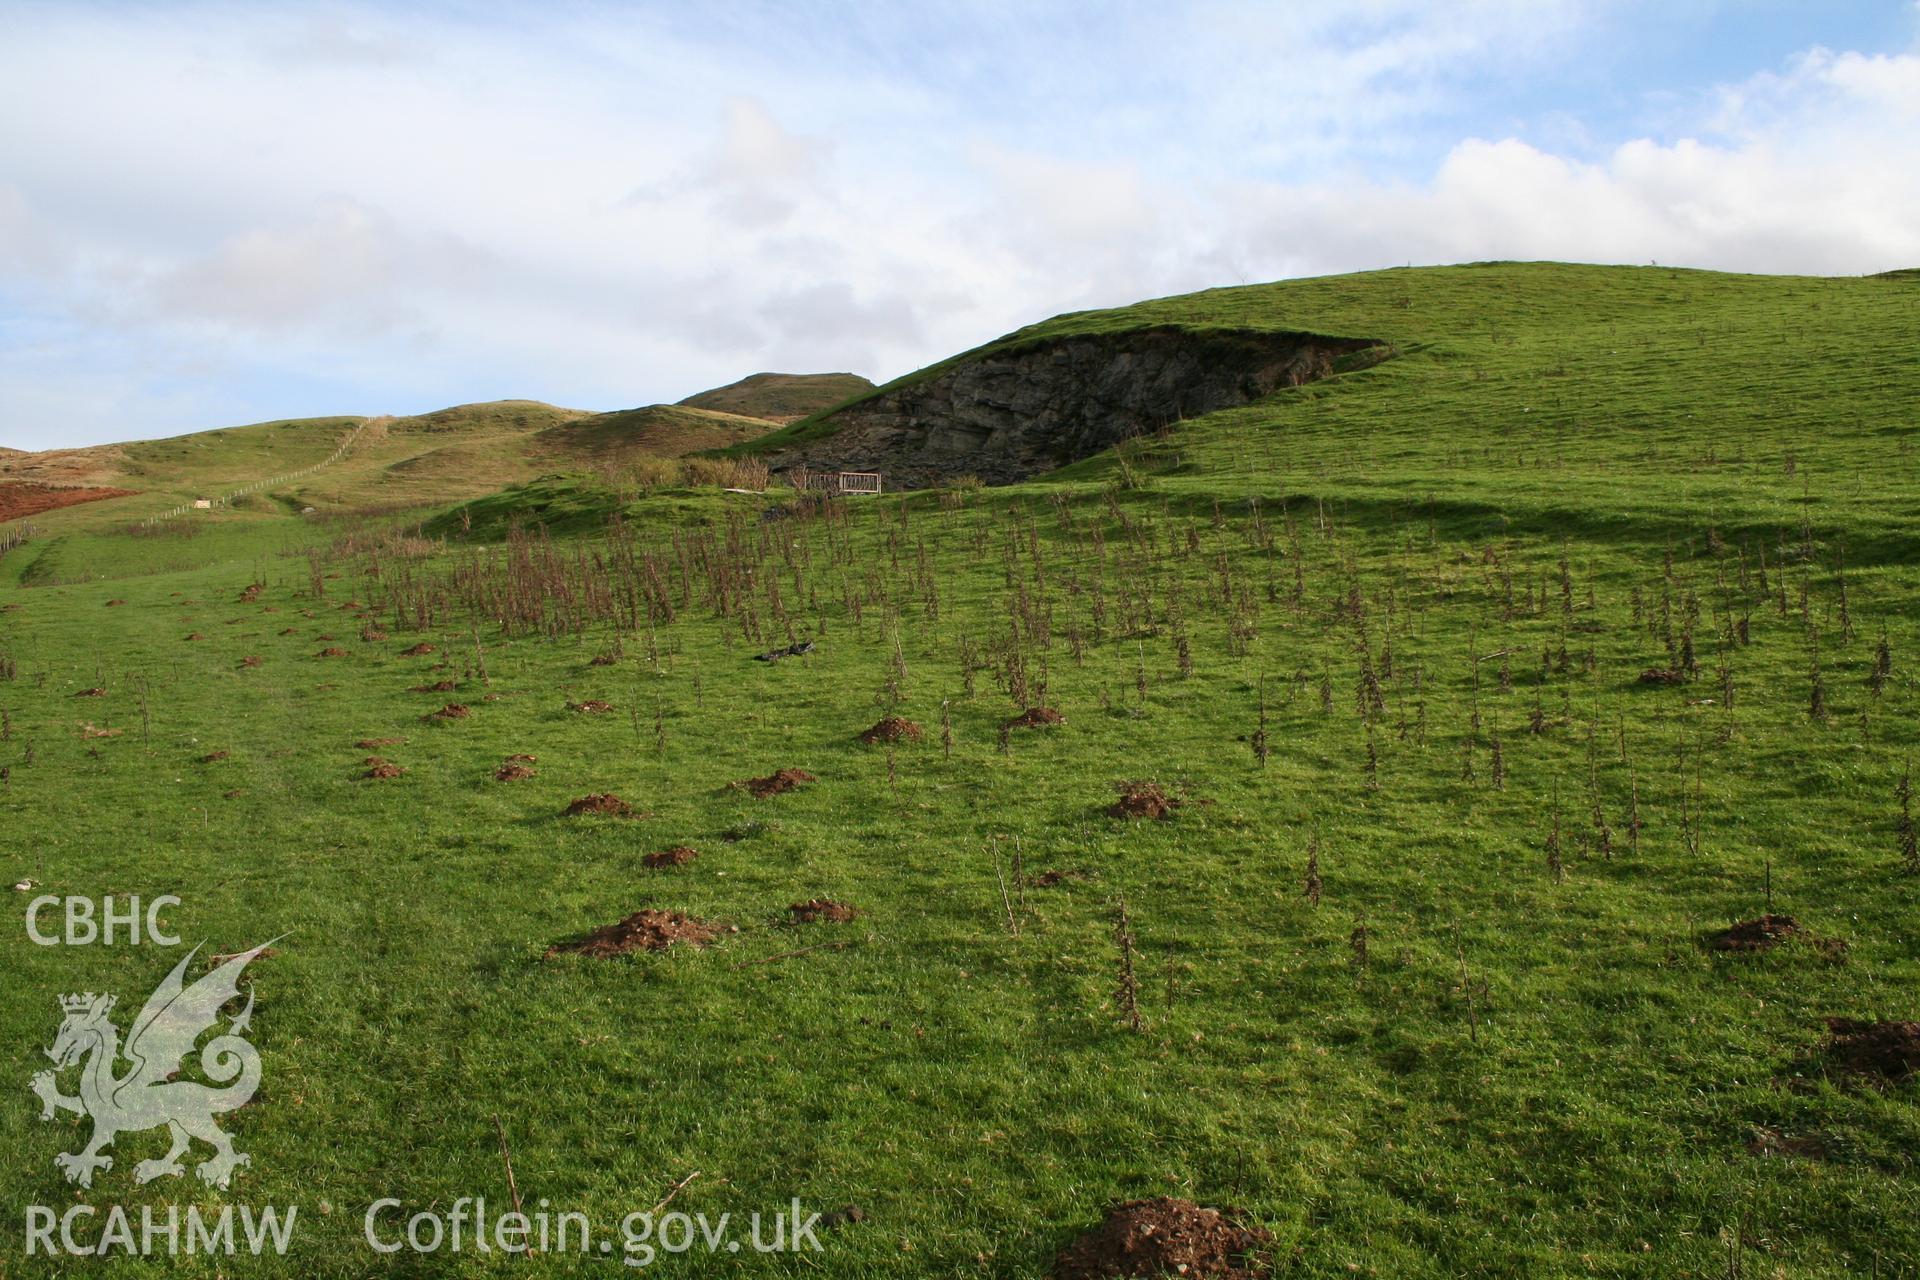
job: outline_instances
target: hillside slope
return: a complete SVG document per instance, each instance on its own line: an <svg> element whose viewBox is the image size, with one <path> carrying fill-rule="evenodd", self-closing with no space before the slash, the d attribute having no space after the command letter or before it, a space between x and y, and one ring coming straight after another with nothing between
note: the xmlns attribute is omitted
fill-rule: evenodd
<svg viewBox="0 0 1920 1280"><path fill-rule="evenodd" d="M853 373L807 374L756 373L736 382L690 396L678 402L680 406L712 410L784 423L824 411L873 389L874 383Z"/></svg>
<svg viewBox="0 0 1920 1280"><path fill-rule="evenodd" d="M1617 467L1668 444L1689 413L1720 422L1723 455L1737 453L1743 441L1835 433L1873 449L1902 427L1877 415L1914 403L1920 384L1915 318L1920 291L1900 276L1853 278L1768 277L1685 270L1534 263L1487 263L1443 268L1403 269L1222 289L1055 317L887 384L855 402L793 424L743 447L780 467L796 463L915 473L942 428L966 429L960 415L926 414L928 392L986 367L1077 341L1122 351L1148 333L1365 335L1395 358L1255 399L1247 407L1192 419L1174 438L1215 465L1250 447L1273 448L1284 430L1289 451L1322 441L1343 455L1409 451L1439 459L1481 452L1496 473L1526 458L1512 478L1537 482L1533 465L1572 439L1619 432ZM934 470L992 476L995 450L990 446ZM874 417L892 418L887 433L869 429ZM1072 382L1051 394L1069 398Z"/></svg>
<svg viewBox="0 0 1920 1280"><path fill-rule="evenodd" d="M645 458L672 458L747 442L771 427L764 419L665 404L599 414L534 401L512 400L461 405L413 416L367 418L350 416L289 420L200 432L166 439L74 449L0 454L0 485L86 486L126 492L55 518L54 528L95 527L140 520L200 497L217 499L261 482L325 467L245 497L220 516L291 514L311 506L322 511L371 506L435 505L475 498L553 471L628 467ZM352 447L332 463L326 461L349 439Z"/></svg>

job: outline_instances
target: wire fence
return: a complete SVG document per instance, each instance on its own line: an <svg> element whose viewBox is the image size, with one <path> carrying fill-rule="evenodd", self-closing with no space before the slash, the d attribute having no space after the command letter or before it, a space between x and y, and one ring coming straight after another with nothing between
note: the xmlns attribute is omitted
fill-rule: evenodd
<svg viewBox="0 0 1920 1280"><path fill-rule="evenodd" d="M337 462L348 453L368 424L363 421L348 435L328 457L320 462L298 470L251 483L209 500L210 509L228 508L236 500L262 491L308 477ZM149 528L197 509L197 503L189 502L143 520L143 526Z"/></svg>

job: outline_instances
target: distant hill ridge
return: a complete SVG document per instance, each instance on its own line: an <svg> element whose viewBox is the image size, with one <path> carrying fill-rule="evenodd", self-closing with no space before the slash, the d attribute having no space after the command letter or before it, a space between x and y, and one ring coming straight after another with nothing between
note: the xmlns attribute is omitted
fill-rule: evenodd
<svg viewBox="0 0 1920 1280"><path fill-rule="evenodd" d="M784 424L830 409L850 399L871 392L876 384L853 373L787 374L764 372L683 399L678 405L763 419Z"/></svg>

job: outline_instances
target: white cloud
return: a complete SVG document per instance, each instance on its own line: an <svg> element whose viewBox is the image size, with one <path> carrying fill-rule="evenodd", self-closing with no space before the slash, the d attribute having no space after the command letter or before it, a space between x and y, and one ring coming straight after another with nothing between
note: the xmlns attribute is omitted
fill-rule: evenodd
<svg viewBox="0 0 1920 1280"><path fill-rule="evenodd" d="M217 415L425 409L442 400L525 394L596 408L673 398L759 368L850 368L884 378L1052 312L1244 280L1395 264L1500 257L1676 262L1751 270L1848 272L1920 264L1920 57L1814 50L1731 86L1685 86L1659 137L1613 134L1543 83L1623 0L1430 4L1391 0L1286 12L1240 0L1115 9L1095 24L1082 9L1006 4L847 9L831 24L796 10L561 10L550 16L396 16L353 6L286 17L251 8L41 9L15 15L0 61L0 326L85 336L13 352L0 393L0 441L54 443L48 407L97 370L113 397L75 397L66 430L99 439L217 425ZM1476 83L1491 69L1535 86L1525 110Z"/></svg>

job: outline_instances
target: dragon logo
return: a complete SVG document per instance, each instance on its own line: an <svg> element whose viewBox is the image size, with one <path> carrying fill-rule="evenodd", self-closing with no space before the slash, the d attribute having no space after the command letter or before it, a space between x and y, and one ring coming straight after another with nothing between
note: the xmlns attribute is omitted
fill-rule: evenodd
<svg viewBox="0 0 1920 1280"><path fill-rule="evenodd" d="M220 960L213 970L188 987L182 980L199 946L181 960L148 999L130 1029L124 1050L109 1016L116 997L90 993L60 997L64 1018L53 1046L46 1051L56 1068L35 1074L31 1086L43 1103L42 1119L51 1120L62 1110L93 1118L94 1135L80 1152L56 1154L55 1161L70 1183L89 1188L96 1170L111 1170L112 1158L101 1153L119 1134L167 1126L172 1146L163 1158L138 1162L134 1172L138 1184L185 1172L180 1160L196 1137L214 1148L215 1155L196 1166L199 1178L215 1187L228 1188L234 1169L251 1161L214 1122L214 1116L246 1105L260 1084L259 1052L242 1035L250 1027L253 995L224 1031L199 1049L197 1062L210 1084L176 1079L201 1036L221 1020L221 1008L237 997L240 972L271 943ZM78 1097L60 1094L55 1073L81 1062ZM121 1075L115 1069L123 1058L131 1066Z"/></svg>

